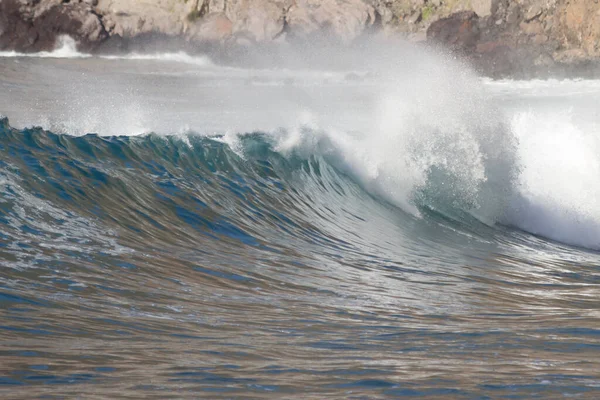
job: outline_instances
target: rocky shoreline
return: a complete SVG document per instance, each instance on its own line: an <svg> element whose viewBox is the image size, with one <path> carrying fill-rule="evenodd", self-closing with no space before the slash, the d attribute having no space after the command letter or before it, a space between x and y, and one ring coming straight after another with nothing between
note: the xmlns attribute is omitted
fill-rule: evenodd
<svg viewBox="0 0 600 400"><path fill-rule="evenodd" d="M115 53L132 51L183 50L193 53L207 53L218 58L234 58L238 55L280 46L309 46L317 40L336 46L352 46L366 37L400 37L434 46L441 46L466 59L483 75L494 77L600 77L600 5L598 0L282 0L0 0L0 50L14 50L24 52L52 50L59 35L69 35L76 40L81 51L95 53Z"/></svg>

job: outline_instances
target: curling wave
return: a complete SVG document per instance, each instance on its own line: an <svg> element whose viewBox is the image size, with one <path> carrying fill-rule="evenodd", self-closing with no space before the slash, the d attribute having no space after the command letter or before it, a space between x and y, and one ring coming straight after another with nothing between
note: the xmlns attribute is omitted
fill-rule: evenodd
<svg viewBox="0 0 600 400"><path fill-rule="evenodd" d="M532 188L528 169L537 167L532 161L522 170L516 168L516 143L500 141L501 125L485 136L462 131L461 137L447 137L434 128L435 140L424 134L401 153L396 146L390 159L373 158L383 155L346 137L308 128L276 134L254 133L212 138L194 134L171 136L154 135L113 137L57 135L38 128L15 130L3 119L1 129L3 157L2 164L3 237L12 249L23 243L36 243L45 248L59 248L77 243L85 247L101 246L93 251L121 252L153 243L158 249L166 245L187 247L199 241L214 249L211 254L232 250L227 240L260 247L280 245L312 248L312 252L328 252L342 247L360 253L399 259L429 242L433 253L449 251L467 236L484 247L500 233L503 242L523 246L523 235L501 226L510 225L544 236L594 248L599 221L570 218L590 204L569 208L574 199L561 200L560 193L543 193L544 181ZM552 237L557 224L562 224L560 236ZM384 239L389 236L398 236L390 247ZM431 226L442 230L432 235ZM487 148L488 153L472 155Z"/></svg>

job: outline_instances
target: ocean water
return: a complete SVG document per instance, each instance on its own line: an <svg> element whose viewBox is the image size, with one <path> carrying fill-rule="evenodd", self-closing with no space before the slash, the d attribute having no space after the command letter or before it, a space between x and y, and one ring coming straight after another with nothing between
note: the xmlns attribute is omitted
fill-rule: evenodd
<svg viewBox="0 0 600 400"><path fill-rule="evenodd" d="M494 81L481 78L456 61L415 48L354 61L357 55L331 55L330 60L262 69L242 65L220 66L207 58L175 53L99 57L79 54L68 39L57 51L30 55L0 52L0 170L0 393L3 398L303 398L423 398L432 399L599 398L600 390L600 81Z"/></svg>

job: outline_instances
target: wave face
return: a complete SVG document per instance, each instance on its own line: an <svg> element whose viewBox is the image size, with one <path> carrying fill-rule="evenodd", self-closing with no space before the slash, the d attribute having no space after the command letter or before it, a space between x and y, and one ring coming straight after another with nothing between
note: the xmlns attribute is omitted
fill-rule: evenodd
<svg viewBox="0 0 600 400"><path fill-rule="evenodd" d="M581 355L572 348L595 346L596 318L588 317L586 329L573 327L571 313L588 308L588 284L598 275L597 254L541 240L516 229L483 223L468 213L457 213L466 200L462 198L445 212L439 208L449 194L434 187L449 172L435 170L414 201L418 214L406 213L389 201L390 195L366 190L364 176L354 176L321 138L322 154L309 153L301 146L289 151L281 146L291 143L259 132L241 135L230 147L226 138L196 135L111 137L59 135L37 128L16 131L5 118L0 125L2 163L0 208L2 277L4 384L29 394L41 393L51 384L63 393L121 393L137 394L181 390L190 395L227 389L227 395L277 396L305 390L327 396L349 389L358 394L478 396L491 390L500 393L586 393L596 381L592 374L560 375L561 364ZM420 369L419 378L400 379L414 368ZM531 350L533 356L521 359L511 354ZM370 365L367 369L352 367L357 358ZM485 360L494 373L490 376L477 360ZM145 364L143 372L130 364L136 359ZM570 335L574 341L556 341L556 335ZM152 376L155 383L142 386L140 380ZM497 371L509 374L508 382Z"/></svg>
<svg viewBox="0 0 600 400"><path fill-rule="evenodd" d="M182 56L154 60L132 55L120 59L8 57L1 59L0 110L10 116L0 120L0 384L15 398L57 395L68 397L242 398L527 398L598 397L600 390L598 287L600 280L600 142L597 129L598 82L483 82L463 68L436 56L407 52L391 64L368 56L355 68L255 70L194 64Z"/></svg>

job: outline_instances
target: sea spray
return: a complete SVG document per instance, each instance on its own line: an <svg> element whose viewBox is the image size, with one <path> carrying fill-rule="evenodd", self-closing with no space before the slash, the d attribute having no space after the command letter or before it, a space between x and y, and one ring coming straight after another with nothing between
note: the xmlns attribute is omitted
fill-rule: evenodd
<svg viewBox="0 0 600 400"><path fill-rule="evenodd" d="M80 58L88 58L92 56L90 54L82 53L77 50L77 43L73 38L67 35L60 35L58 37L53 51L45 51L34 53L22 53L14 51L0 51L0 57L16 58L19 57L42 58L71 59Z"/></svg>
<svg viewBox="0 0 600 400"><path fill-rule="evenodd" d="M518 188L513 199L506 221L511 224L527 231L567 243L600 249L600 132L592 126L587 126L588 130L582 130L581 123L577 123L569 112L554 113L526 111L517 113L512 119L512 131L519 140L518 155L521 171L518 182Z"/></svg>
<svg viewBox="0 0 600 400"><path fill-rule="evenodd" d="M405 59L398 69L372 61L368 66L377 78L372 84L373 96L361 111L370 124L357 132L336 128L335 122L315 111L297 127L289 130L279 143L280 148L288 150L295 144L302 149L327 155L342 168L354 176L369 190L414 215L419 215L422 207L431 208L448 215L464 211L491 225L501 219L507 205L518 169L515 159L516 155L516 141L510 130L505 116L489 97L481 81L464 66L442 56L423 53L423 58L436 63L421 64L420 52L407 55L415 59L415 68L407 68Z"/></svg>

